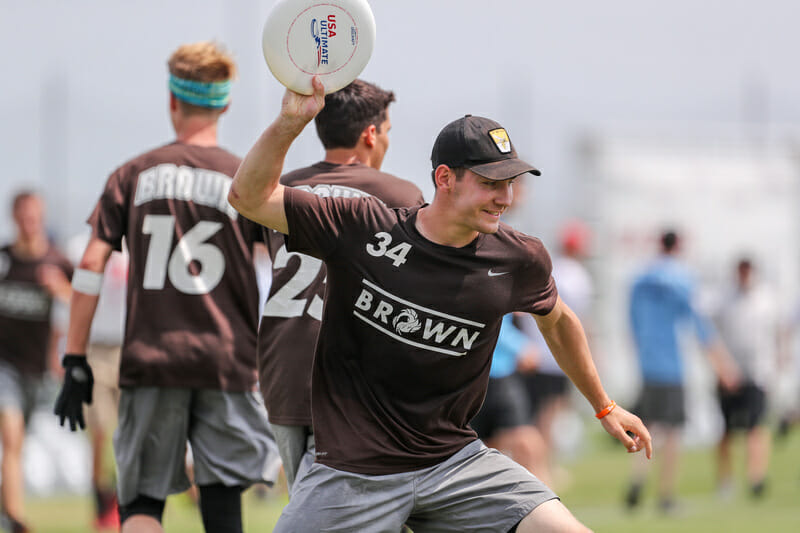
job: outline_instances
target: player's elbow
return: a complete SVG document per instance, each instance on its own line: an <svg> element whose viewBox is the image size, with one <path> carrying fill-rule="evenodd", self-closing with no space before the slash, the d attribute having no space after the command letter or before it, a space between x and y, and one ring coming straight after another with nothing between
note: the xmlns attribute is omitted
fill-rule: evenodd
<svg viewBox="0 0 800 533"><path fill-rule="evenodd" d="M248 201L248 196L242 193L237 186L236 180L234 181L228 193L228 202L235 210L247 218L248 213L252 212L255 206L251 205L253 202Z"/></svg>

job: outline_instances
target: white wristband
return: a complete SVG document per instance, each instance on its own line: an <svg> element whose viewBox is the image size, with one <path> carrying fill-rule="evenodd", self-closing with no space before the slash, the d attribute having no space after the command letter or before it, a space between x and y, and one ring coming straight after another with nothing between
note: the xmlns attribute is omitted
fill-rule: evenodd
<svg viewBox="0 0 800 533"><path fill-rule="evenodd" d="M90 295L99 295L101 291L103 278L103 273L100 273L84 269L76 269L73 275L72 282L72 288L76 291Z"/></svg>

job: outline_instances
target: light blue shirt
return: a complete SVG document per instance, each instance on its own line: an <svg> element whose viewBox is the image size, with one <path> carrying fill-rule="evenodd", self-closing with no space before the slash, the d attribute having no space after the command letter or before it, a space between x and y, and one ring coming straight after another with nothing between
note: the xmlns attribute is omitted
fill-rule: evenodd
<svg viewBox="0 0 800 533"><path fill-rule="evenodd" d="M503 318L498 339L493 355L492 363L490 369L490 378L502 378L513 374L517 366L517 360L520 353L530 341L527 336L514 326L512 319L513 314L507 314Z"/></svg>
<svg viewBox="0 0 800 533"><path fill-rule="evenodd" d="M714 337L713 328L709 320L698 313L693 305L694 282L688 270L673 257L662 256L635 279L632 287L629 312L633 335L644 381L649 383L666 384L683 384L683 367L678 335L680 327L692 325L701 344L709 346Z"/></svg>

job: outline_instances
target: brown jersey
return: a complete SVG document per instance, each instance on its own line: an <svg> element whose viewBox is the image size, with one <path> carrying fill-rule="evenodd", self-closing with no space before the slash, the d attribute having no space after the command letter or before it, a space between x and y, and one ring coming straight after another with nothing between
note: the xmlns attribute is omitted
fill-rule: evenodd
<svg viewBox="0 0 800 533"><path fill-rule="evenodd" d="M72 275L73 269L69 260L51 245L42 257L34 259L21 258L15 255L11 246L0 247L0 359L10 364L22 374L30 376L39 376L46 370L51 330L51 312L53 301L52 296L38 280L37 270L44 265L53 265L60 269L69 279Z"/></svg>
<svg viewBox="0 0 800 533"><path fill-rule="evenodd" d="M322 312L326 273L322 261L310 256L294 252L287 252L283 235L268 229L267 242L273 265L272 282L261 320L258 341L260 385L271 423L288 425L311 425L310 383L313 355ZM282 184L311 192L324 197L357 197L374 196L393 208L423 204L421 189L412 183L361 164L342 165L325 162L320 162L311 166L288 173L281 178Z"/></svg>
<svg viewBox="0 0 800 533"><path fill-rule="evenodd" d="M130 255L128 280L126 323L120 372L120 385L201 388L235 391L251 390L256 382L257 287L252 254L253 243L261 238L260 227L239 215L227 202L227 195L241 159L218 147L205 147L175 142L143 154L125 164L113 173L89 221L95 235L119 251L124 236Z"/></svg>
<svg viewBox="0 0 800 533"><path fill-rule="evenodd" d="M439 463L477 437L468 424L481 405L488 381L491 359L503 315L516 310L546 315L558 300L549 255L540 241L501 224L496 234L482 234L463 249L438 245L424 238L414 227L419 207L391 209L372 198L359 199L323 198L294 189L285 189L285 205L289 230L287 249L321 258L327 266L327 292L312 374L312 409L318 461L337 469L374 475L411 471Z"/></svg>

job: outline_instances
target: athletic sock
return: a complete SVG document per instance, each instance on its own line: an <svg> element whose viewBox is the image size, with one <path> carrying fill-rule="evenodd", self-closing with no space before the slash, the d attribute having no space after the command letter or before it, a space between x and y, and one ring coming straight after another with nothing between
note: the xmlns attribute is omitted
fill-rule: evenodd
<svg viewBox="0 0 800 533"><path fill-rule="evenodd" d="M241 500L242 487L227 487L221 484L199 486L200 496L200 508L203 523L206 533L242 533Z"/></svg>
<svg viewBox="0 0 800 533"><path fill-rule="evenodd" d="M752 484L751 487L751 493L752 497L756 499L760 499L764 494L766 487L766 483L765 479L760 481Z"/></svg>
<svg viewBox="0 0 800 533"><path fill-rule="evenodd" d="M640 502L642 489L642 485L638 483L633 483L629 488L625 498L625 504L628 509L632 509L636 507Z"/></svg>

